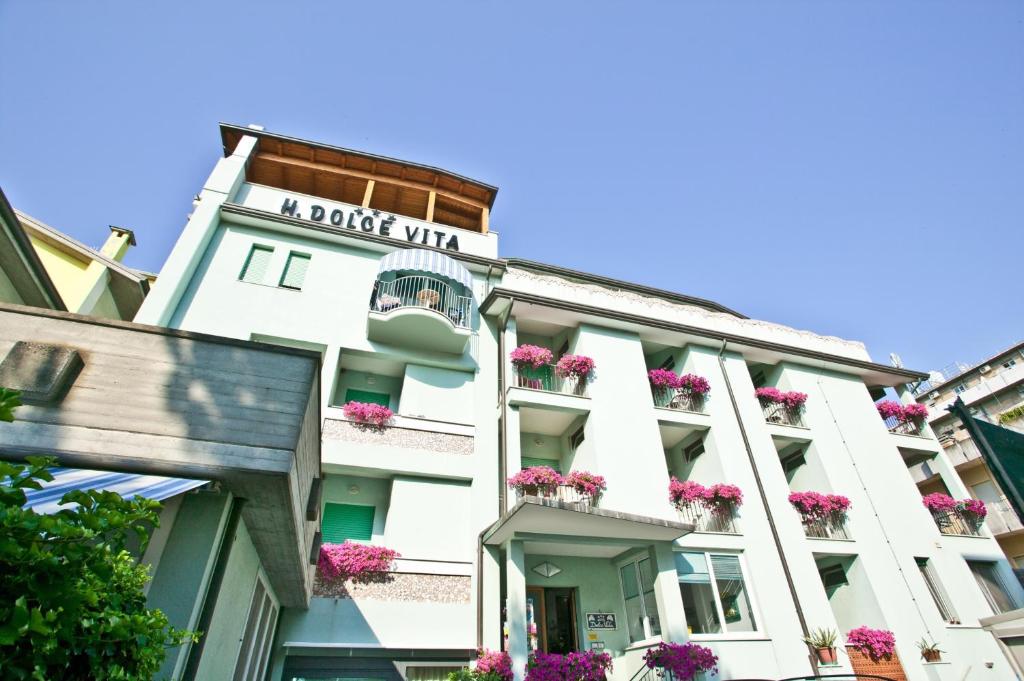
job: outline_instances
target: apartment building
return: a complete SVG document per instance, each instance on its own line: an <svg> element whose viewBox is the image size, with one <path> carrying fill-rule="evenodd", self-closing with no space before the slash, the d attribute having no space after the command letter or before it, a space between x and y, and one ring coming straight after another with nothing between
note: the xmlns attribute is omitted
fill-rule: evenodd
<svg viewBox="0 0 1024 681"><path fill-rule="evenodd" d="M1024 569L1024 527L983 459L977 445L958 418L946 409L959 396L975 418L1020 430L1024 425L1024 343L1019 343L973 365L956 364L931 374L928 380L914 388L915 399L928 407L930 428L935 434L971 497L983 501L988 512L985 525L993 534L1006 555L1017 569ZM949 492L943 479L927 461L911 469L922 494Z"/></svg>
<svg viewBox="0 0 1024 681"><path fill-rule="evenodd" d="M490 214L498 189L445 170L267 132L257 126L221 125L224 150L136 322L313 352L320 356L320 477L310 488L308 518L316 518L321 545L363 541L399 552L385 581L340 584L315 574L316 549L309 555L312 597L281 608L272 645L251 649L254 596L277 588L252 576L228 581L236 598L219 600L214 616L238 630L207 653L238 678L241 661L266 656L271 680L374 678L432 681L473 658L478 648L509 651L519 679L530 651L602 650L613 655L615 681L630 679L642 666L642 654L659 641L698 641L719 655L719 680L853 672L859 659L843 650L834 666L819 666L801 637L818 626L847 632L861 625L892 630L906 679L1009 679L1015 672L979 619L1024 604L1024 592L989 529L951 535L924 506L909 468L926 463L956 496L968 493L931 428L890 432L874 405L890 387L911 404L908 385L927 375L874 362L860 343L753 319L715 302L525 260L500 257ZM743 500L716 511L670 498L670 485L737 486ZM566 477L585 472L604 478L601 495L567 484L509 487L523 470L544 466ZM789 495L812 492L848 500L843 512L816 517L799 513ZM349 404L386 406L394 415L382 425L361 423ZM941 663L923 662L913 644L922 637L937 640L946 652ZM660 369L701 388L652 385L652 372Z"/></svg>

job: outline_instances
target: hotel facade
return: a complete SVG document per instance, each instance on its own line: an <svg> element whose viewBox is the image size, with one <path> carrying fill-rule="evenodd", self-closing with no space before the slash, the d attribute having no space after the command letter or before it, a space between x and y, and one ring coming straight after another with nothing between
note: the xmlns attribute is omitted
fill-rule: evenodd
<svg viewBox="0 0 1024 681"><path fill-rule="evenodd" d="M908 385L927 375L872 362L862 344L749 318L714 302L524 260L502 258L489 216L497 188L439 169L272 134L256 126L221 126L225 152L194 202L194 211L135 321L175 330L281 346L319 355L320 464L310 484L294 483L292 505L307 509L287 550L301 554L306 576L290 583L264 566L282 563L282 544L266 541L267 528L243 515L220 586L232 595L216 600L217 646L206 646L200 677L285 679L356 678L432 681L472 659L477 648L509 651L519 680L530 651L602 650L613 656L615 681L642 673L644 652L660 641L698 641L719 656L717 679L765 679L864 670L860 656L843 648L846 632L861 626L890 630L907 680L1012 679L1017 671L978 619L1024 604L1024 592L990 531L958 532L925 508L909 468L925 461L955 497L968 494L927 423L913 432L886 426L875 407L888 389L911 404ZM330 582L315 573L319 546L346 541L384 546L399 552L387 580L366 584ZM603 477L606 489L598 496L564 483L553 490L509 487L514 475L544 465L565 476L583 471ZM738 486L743 502L721 508L669 499L672 481ZM849 508L826 517L801 516L789 496L803 491L847 498ZM840 631L838 662L822 666L801 637L822 626ZM383 427L357 422L343 407L352 402L387 406L394 414ZM652 386L650 371L704 378L707 390ZM589 357L595 367L584 380L550 366L565 357ZM923 637L940 643L942 662L924 662L914 643ZM523 344L548 351L528 367L510 357ZM779 402L762 388L807 395L802 404ZM238 400L273 399L275 385L265 385ZM185 610L177 626L195 626L199 607ZM261 615L256 603L270 603L274 616ZM150 556L159 579L161 555Z"/></svg>

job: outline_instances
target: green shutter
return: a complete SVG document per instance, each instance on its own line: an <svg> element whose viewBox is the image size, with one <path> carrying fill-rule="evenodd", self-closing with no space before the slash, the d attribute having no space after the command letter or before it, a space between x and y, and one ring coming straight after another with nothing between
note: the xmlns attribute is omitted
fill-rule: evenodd
<svg viewBox="0 0 1024 681"><path fill-rule="evenodd" d="M521 466L523 469L536 466L546 466L552 468L557 472L561 473L560 464L559 460L532 457L522 456L521 459Z"/></svg>
<svg viewBox="0 0 1024 681"><path fill-rule="evenodd" d="M347 539L360 540L371 540L375 507L369 506L333 503L325 503L321 529L323 543L341 543Z"/></svg>
<svg viewBox="0 0 1024 681"><path fill-rule="evenodd" d="M301 289L306 275L310 260L310 255L293 252L289 254L281 280L280 285L282 287L294 289Z"/></svg>
<svg viewBox="0 0 1024 681"><path fill-rule="evenodd" d="M355 401L357 402L378 404L382 406L388 407L390 403L390 396L389 394L353 389L347 389L345 396L345 403Z"/></svg>
<svg viewBox="0 0 1024 681"><path fill-rule="evenodd" d="M271 258L273 252L273 248L260 245L253 245L247 258L239 278L244 282L255 283L263 283Z"/></svg>

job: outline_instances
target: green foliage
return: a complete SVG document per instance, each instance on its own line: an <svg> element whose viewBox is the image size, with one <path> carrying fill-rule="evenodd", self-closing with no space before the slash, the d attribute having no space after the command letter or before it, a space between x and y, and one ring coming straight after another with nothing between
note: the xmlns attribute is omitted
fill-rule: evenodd
<svg viewBox="0 0 1024 681"><path fill-rule="evenodd" d="M0 421L5 422L12 422L14 419L14 409L22 404L20 398L20 393L0 387Z"/></svg>
<svg viewBox="0 0 1024 681"><path fill-rule="evenodd" d="M1000 414L998 421L1002 424L1009 423L1023 416L1024 416L1024 405L1021 405Z"/></svg>
<svg viewBox="0 0 1024 681"><path fill-rule="evenodd" d="M810 646L816 649L825 649L834 647L838 634L836 630L825 628L819 628L811 632L810 636L801 639Z"/></svg>
<svg viewBox="0 0 1024 681"><path fill-rule="evenodd" d="M447 681L501 681L500 675L493 672L482 673L470 668L463 668L456 671L448 673Z"/></svg>
<svg viewBox="0 0 1024 681"><path fill-rule="evenodd" d="M139 498L126 500L111 491L69 491L62 499L78 505L47 516L22 507L26 502L25 489L41 489L41 482L53 480L47 469L55 464L55 459L32 457L25 466L0 461L0 656L3 679L124 680L151 679L165 658L165 647L179 644L197 636L171 627L162 611L147 609L142 589L149 577L147 568L139 565L125 547L132 536L137 537L144 551L150 527L157 525L159 502ZM13 409L9 391L0 391L0 406Z"/></svg>

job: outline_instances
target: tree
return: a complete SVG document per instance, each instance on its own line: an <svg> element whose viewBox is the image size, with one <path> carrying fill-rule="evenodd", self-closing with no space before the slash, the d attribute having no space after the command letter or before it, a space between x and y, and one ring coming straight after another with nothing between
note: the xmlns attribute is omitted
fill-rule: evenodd
<svg viewBox="0 0 1024 681"><path fill-rule="evenodd" d="M138 498L127 500L110 491L78 490L66 493L61 502L77 504L48 515L24 508L27 489L41 489L41 482L54 479L48 470L57 461L51 457L29 457L27 466L0 461L0 667L4 679L127 680L150 680L164 660L166 647L197 639L197 635L171 627L163 612L147 608L143 588L149 577L147 567L138 564L126 547L131 537L137 537L144 552L151 527L158 525L159 502ZM12 421L14 408L20 404L17 393L0 388L0 421Z"/></svg>

